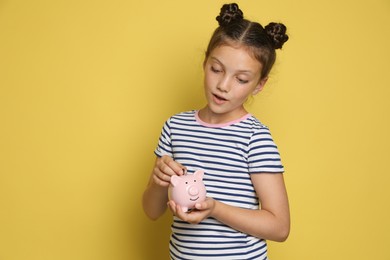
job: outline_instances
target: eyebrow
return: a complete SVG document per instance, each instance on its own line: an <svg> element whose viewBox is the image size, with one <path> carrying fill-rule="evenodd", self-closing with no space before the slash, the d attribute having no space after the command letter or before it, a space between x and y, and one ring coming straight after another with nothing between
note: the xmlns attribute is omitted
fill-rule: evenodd
<svg viewBox="0 0 390 260"><path fill-rule="evenodd" d="M241 73L246 73L255 74L250 70L239 70L236 72ZM223 63L217 58L213 56L210 56L210 58L216 61L222 65L224 67L225 67Z"/></svg>

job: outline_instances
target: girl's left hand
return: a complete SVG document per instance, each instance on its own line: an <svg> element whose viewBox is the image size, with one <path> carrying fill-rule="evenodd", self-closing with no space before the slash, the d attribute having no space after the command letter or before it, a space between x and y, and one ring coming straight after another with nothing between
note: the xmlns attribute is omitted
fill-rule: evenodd
<svg viewBox="0 0 390 260"><path fill-rule="evenodd" d="M192 210L188 212L183 212L183 211L180 206L176 204L173 200L168 201L168 205L173 214L182 220L192 224L197 224L211 215L215 207L216 201L212 198L207 197L205 201L198 203L195 204L195 208Z"/></svg>

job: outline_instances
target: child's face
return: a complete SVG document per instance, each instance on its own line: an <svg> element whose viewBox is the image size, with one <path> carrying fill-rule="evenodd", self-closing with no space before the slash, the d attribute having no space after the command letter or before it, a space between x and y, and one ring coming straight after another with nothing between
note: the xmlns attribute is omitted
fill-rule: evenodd
<svg viewBox="0 0 390 260"><path fill-rule="evenodd" d="M261 80L261 72L262 66L260 62L251 56L245 48L241 47L235 47L223 45L216 48L211 52L204 64L205 79L204 77L205 92L208 103L208 108L215 114L222 116L227 120L235 120L247 113L243 106L249 95L257 94L264 86L266 79Z"/></svg>

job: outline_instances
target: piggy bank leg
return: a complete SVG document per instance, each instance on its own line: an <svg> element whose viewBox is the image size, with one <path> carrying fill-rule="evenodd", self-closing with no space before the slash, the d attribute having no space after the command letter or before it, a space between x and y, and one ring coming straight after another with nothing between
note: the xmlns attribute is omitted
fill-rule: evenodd
<svg viewBox="0 0 390 260"><path fill-rule="evenodd" d="M181 207L183 212L188 212L188 207Z"/></svg>

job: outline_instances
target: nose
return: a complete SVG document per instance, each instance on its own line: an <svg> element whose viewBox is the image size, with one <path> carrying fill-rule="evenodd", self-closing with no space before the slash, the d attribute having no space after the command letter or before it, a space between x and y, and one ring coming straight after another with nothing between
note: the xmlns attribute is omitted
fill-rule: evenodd
<svg viewBox="0 0 390 260"><path fill-rule="evenodd" d="M199 191L197 187L193 186L190 186L188 190L188 192L191 196L195 196L198 195Z"/></svg>
<svg viewBox="0 0 390 260"><path fill-rule="evenodd" d="M222 78L221 79L219 82L217 86L217 89L221 91L222 92L228 92L230 89L230 83L231 85L229 78L226 76Z"/></svg>

